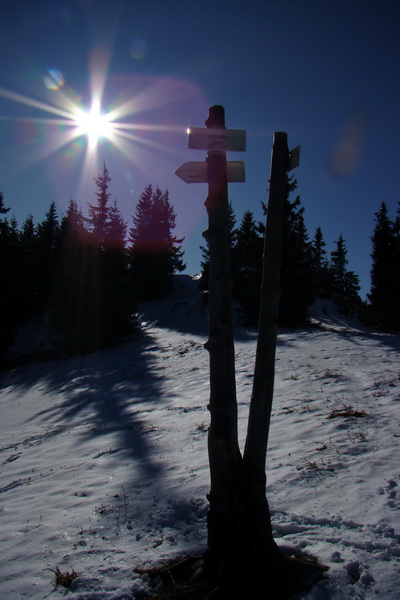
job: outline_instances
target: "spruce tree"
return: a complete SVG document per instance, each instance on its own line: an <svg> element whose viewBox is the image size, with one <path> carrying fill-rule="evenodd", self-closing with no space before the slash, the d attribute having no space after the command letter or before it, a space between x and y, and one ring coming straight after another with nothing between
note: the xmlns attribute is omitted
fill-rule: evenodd
<svg viewBox="0 0 400 600"><path fill-rule="evenodd" d="M179 239L172 234L176 224L176 215L169 199L168 191L163 192L157 187L154 191L151 185L148 185L140 196L132 219L133 223L129 233L129 249L128 249L131 279L137 301L151 300L162 297L172 289L172 278L174 273L183 271L185 267L181 245L183 238Z"/></svg>
<svg viewBox="0 0 400 600"><path fill-rule="evenodd" d="M89 215L88 222L91 234L92 234L94 243L99 249L105 249L106 241L110 218L110 210L109 201L111 194L109 191L109 186L111 179L109 172L105 163L103 163L103 168L101 173L94 177L94 181L97 187L96 195L97 201L95 204L88 203L88 209Z"/></svg>
<svg viewBox="0 0 400 600"><path fill-rule="evenodd" d="M75 201L71 200L68 206L67 213L62 219L60 231L60 258L53 309L53 324L58 332L64 335L64 349L70 354L79 354L91 349L93 334L91 323L93 308L93 261L92 257L93 249L89 241L89 233L86 227L85 220Z"/></svg>
<svg viewBox="0 0 400 600"><path fill-rule="evenodd" d="M15 328L16 315L15 314L15 279L16 271L15 248L12 239L12 229L6 216L10 209L5 207L3 194L0 191L0 279L1 283L0 304L0 354L4 352L12 342Z"/></svg>
<svg viewBox="0 0 400 600"><path fill-rule="evenodd" d="M105 238L106 247L115 252L124 253L125 247L125 242L127 230L127 225L118 207L117 201L116 199L109 209L108 222Z"/></svg>
<svg viewBox="0 0 400 600"><path fill-rule="evenodd" d="M37 306L36 264L37 263L29 260L33 255L29 256L31 247L22 237L18 229L18 224L14 216L9 220L6 216L11 209L4 206L4 196L0 192L0 279L1 283L0 304L0 354L5 353L13 341L17 326L35 313ZM34 228L32 223L32 248L35 239ZM35 285L30 285L31 281L35 281Z"/></svg>
<svg viewBox="0 0 400 600"><path fill-rule="evenodd" d="M360 306L361 302L359 295L360 286L358 277L354 272L347 269L348 260L346 244L341 234L336 242L336 248L331 254L330 272L332 280L332 296L335 302L341 307L344 312L357 312Z"/></svg>
<svg viewBox="0 0 400 600"><path fill-rule="evenodd" d="M261 281L262 277L263 238L261 234L261 226L255 222L253 213L248 210L244 214L240 225L236 233L236 240L232 250L233 278L233 296L239 302L242 312L241 316L246 324L251 325L256 325L259 317Z"/></svg>
<svg viewBox="0 0 400 600"><path fill-rule="evenodd" d="M312 266L312 271L313 275L315 292L317 296L324 298L329 298L331 293L331 280L329 268L329 262L327 258L326 245L321 228L317 227L311 246Z"/></svg>
<svg viewBox="0 0 400 600"><path fill-rule="evenodd" d="M393 290L394 295L398 300L400 297L400 202L399 200L396 218L394 222L394 229L393 227L394 235L394 267ZM398 328L396 329L400 330L400 324L398 321ZM399 302L397 302L397 306L399 309Z"/></svg>
<svg viewBox="0 0 400 600"><path fill-rule="evenodd" d="M400 260L400 202L399 200L397 214L394 223L394 261L393 292L394 303L395 307L394 314L394 329L397 333L400 332Z"/></svg>
<svg viewBox="0 0 400 600"><path fill-rule="evenodd" d="M115 343L129 331L133 303L128 295L127 276L127 263L125 249L125 243L126 225L118 208L117 201L110 205L111 193L109 189L111 177L105 163L103 163L103 169L94 180L97 188L96 195L97 200L95 204L89 204L89 217L87 221L89 228L90 251L88 252L90 268L89 280L90 284L89 294L91 298L92 310L90 317L92 344L94 348L100 348Z"/></svg>
<svg viewBox="0 0 400 600"><path fill-rule="evenodd" d="M45 219L37 225L36 238L36 246L35 250L36 256L36 265L38 276L38 287L37 292L39 299L39 311L45 311L51 302L51 297L57 266L59 253L60 231L60 225L54 200L45 215Z"/></svg>
<svg viewBox="0 0 400 600"><path fill-rule="evenodd" d="M106 320L108 332L106 337L112 342L118 340L131 332L135 325L134 316L136 309L136 304L133 291L130 286L128 268L128 256L126 248L126 239L127 225L121 214L116 199L109 209L109 221L106 234L106 249L104 253L104 264L106 281L104 302L107 316Z"/></svg>
<svg viewBox="0 0 400 600"><path fill-rule="evenodd" d="M42 297L39 293L40 288L37 249L37 229L34 223L32 214L29 214L24 221L19 232L18 257L18 280L17 293L19 298L23 297L23 301L19 305L19 312L21 321L26 318L30 318L41 310L42 306Z"/></svg>
<svg viewBox="0 0 400 600"><path fill-rule="evenodd" d="M10 209L11 208L6 208L4 202L4 195L0 190L0 215L3 215L8 213ZM0 216L0 225L3 221L3 220Z"/></svg>
<svg viewBox="0 0 400 600"><path fill-rule="evenodd" d="M400 332L400 311L399 307L400 283L400 209L395 222L390 219L386 203L382 202L380 209L375 215L375 226L372 238L372 248L371 287L368 299L370 304L369 313L373 324L382 330Z"/></svg>
<svg viewBox="0 0 400 600"><path fill-rule="evenodd" d="M285 326L298 326L307 323L309 309L315 297L315 292L312 271L312 250L304 220L304 209L301 205L300 196L296 197L294 201L289 200L290 193L296 189L296 181L288 181L287 194L284 211L282 234L281 293L279 313L279 324Z"/></svg>
<svg viewBox="0 0 400 600"><path fill-rule="evenodd" d="M333 288L336 296L343 296L345 289L345 283L346 265L348 264L347 253L347 249L342 234L335 243L337 248L331 252L331 260L330 269L333 281Z"/></svg>
<svg viewBox="0 0 400 600"><path fill-rule="evenodd" d="M118 208L117 201L110 205L111 194L109 188L111 177L104 162L102 171L94 179L97 188L95 204L88 203L88 218L84 218L75 201L71 200L61 226L61 241L60 264L57 282L58 295L54 311L54 323L59 331L63 333L65 347L68 352L76 354L100 349L115 343L131 331L133 303L128 294L125 242L126 225Z"/></svg>

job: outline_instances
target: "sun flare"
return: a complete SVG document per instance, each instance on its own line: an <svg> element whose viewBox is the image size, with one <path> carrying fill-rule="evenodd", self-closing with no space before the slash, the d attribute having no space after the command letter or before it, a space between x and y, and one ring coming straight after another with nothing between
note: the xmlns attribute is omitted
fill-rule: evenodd
<svg viewBox="0 0 400 600"><path fill-rule="evenodd" d="M100 104L99 102L93 102L91 109L88 111L82 110L76 115L75 119L78 126L78 135L87 135L90 145L96 145L100 138L108 137L112 131L112 127L109 115L101 113Z"/></svg>
<svg viewBox="0 0 400 600"><path fill-rule="evenodd" d="M13 166L13 170L18 173L57 152L63 150L63 157L81 164L81 181L90 180L90 173L95 171L100 152L113 148L130 161L134 161L136 168L148 175L154 160L154 153L164 153L168 158L171 154L171 143L159 140L157 134L165 135L182 133L182 127L172 122L160 123L157 115L157 123L143 122L143 118L138 115L145 111L156 110L158 114L163 107L184 99L196 97L199 93L197 87L180 80L165 78L150 78L143 83L142 79L131 81L119 88L113 99L104 100L104 91L106 76L104 65L95 64L90 79L90 101L87 105L82 99L82 95L77 92L65 82L63 74L52 68L45 79L46 95L47 101L28 96L0 86L0 97L32 110L32 114L10 116L0 114L0 121L15 121L18 125L18 131L32 136L37 132L37 143L25 144L22 152ZM36 115L37 111L41 112L42 116Z"/></svg>

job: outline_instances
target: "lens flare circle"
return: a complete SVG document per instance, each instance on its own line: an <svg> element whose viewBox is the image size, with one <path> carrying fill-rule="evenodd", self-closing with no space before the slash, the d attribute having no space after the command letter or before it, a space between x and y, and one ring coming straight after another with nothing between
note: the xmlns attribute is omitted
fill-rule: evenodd
<svg viewBox="0 0 400 600"><path fill-rule="evenodd" d="M136 60L140 60L145 58L147 56L148 50L148 46L146 41L141 39L135 39L132 43L130 49L132 55Z"/></svg>
<svg viewBox="0 0 400 600"><path fill-rule="evenodd" d="M47 74L44 78L44 82L46 86L49 90L55 91L60 89L64 84L64 78L62 72L57 69L52 68L47 70Z"/></svg>

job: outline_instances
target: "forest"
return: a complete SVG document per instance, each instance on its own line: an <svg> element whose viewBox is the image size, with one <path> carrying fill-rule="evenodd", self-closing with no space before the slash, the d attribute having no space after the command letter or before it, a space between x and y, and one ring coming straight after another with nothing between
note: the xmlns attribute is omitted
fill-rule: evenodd
<svg viewBox="0 0 400 600"><path fill-rule="evenodd" d="M125 221L110 191L111 176L105 163L101 171L95 178L95 201L87 205L87 217L74 200L70 201L66 214L60 217L53 201L42 222L35 224L29 214L20 227L0 192L0 274L2 285L0 300L0 354L4 368L8 366L7 354L21 325L31 321L38 328L45 328L52 332L52 355L76 355L104 348L117 343L138 329L137 307L140 302L164 297L171 292L174 274L185 270L183 240L175 236L176 215L168 193L149 184L139 197L130 227ZM400 204L396 219L391 219L384 201L377 212L371 239L371 287L366 301L361 300L358 274L349 270L346 243L341 234L335 242L335 248L328 256L322 230L318 227L311 239L305 226L304 211L299 195L292 198L297 182L288 178L283 228L279 326L298 327L306 325L310 308L317 297L332 299L344 313L355 314L368 324L382 331L400 333ZM245 211L239 225L230 205L229 219L231 252L232 290L241 323L254 327L258 322L265 224L256 221L251 211ZM201 273L199 293L207 304L208 278L208 249L205 245L201 249ZM46 359L50 348L37 347L34 358Z"/></svg>
<svg viewBox="0 0 400 600"><path fill-rule="evenodd" d="M348 268L348 252L345 239L340 234L334 243L334 250L328 255L322 229L317 227L311 239L305 225L304 210L299 196L291 197L297 186L296 180L288 180L283 221L282 242L281 291L279 314L279 325L285 327L298 327L308 324L309 311L316 298L330 299L338 306L342 313L355 315L365 323L383 332L400 333L400 306L398 301L400 290L400 202L395 220L390 219L386 203L382 203L375 215L371 244L371 256L365 257L365 261L371 261L370 275L371 279L370 291L365 301L360 296L359 276ZM232 209L230 209L230 228L233 295L239 305L243 322L253 326L257 324L259 315L259 292L261 281L265 224L256 221L252 212L246 210L238 227ZM202 247L202 287L207 290L208 275L207 271L208 257L207 248ZM267 208L263 203L263 212L267 213Z"/></svg>
<svg viewBox="0 0 400 600"><path fill-rule="evenodd" d="M116 201L112 202L110 188L111 177L105 164L101 172L94 180L97 189L95 202L89 205L86 218L74 200L70 201L66 214L60 219L53 201L43 221L35 226L30 214L20 228L13 218L9 220L6 216L9 210L1 196L0 247L1 259L0 270L3 290L0 301L0 352L5 353L12 343L18 326L32 320L38 328L49 328L53 333L53 354L74 355L101 349L118 342L137 328L136 307L139 302L163 296L169 292L173 274L183 270L181 243L173 234L176 216L167 193L148 185L140 196L130 229L122 217ZM37 348L37 358L46 358L49 348Z"/></svg>

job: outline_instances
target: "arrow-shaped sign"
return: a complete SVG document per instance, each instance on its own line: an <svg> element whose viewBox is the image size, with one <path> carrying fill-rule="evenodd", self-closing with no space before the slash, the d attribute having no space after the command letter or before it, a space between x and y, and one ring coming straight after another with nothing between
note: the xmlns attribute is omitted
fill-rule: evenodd
<svg viewBox="0 0 400 600"><path fill-rule="evenodd" d="M301 146L297 146L289 152L289 162L288 166L287 171L289 171L299 166L300 162L300 154Z"/></svg>
<svg viewBox="0 0 400 600"><path fill-rule="evenodd" d="M207 163L204 161L202 162L187 162L181 165L174 173L186 183L208 183ZM227 182L245 182L245 166L243 161L227 161Z"/></svg>
<svg viewBox="0 0 400 600"><path fill-rule="evenodd" d="M188 149L194 149L217 150L226 151L245 151L246 147L246 130L240 130L208 128L190 127L188 130Z"/></svg>

